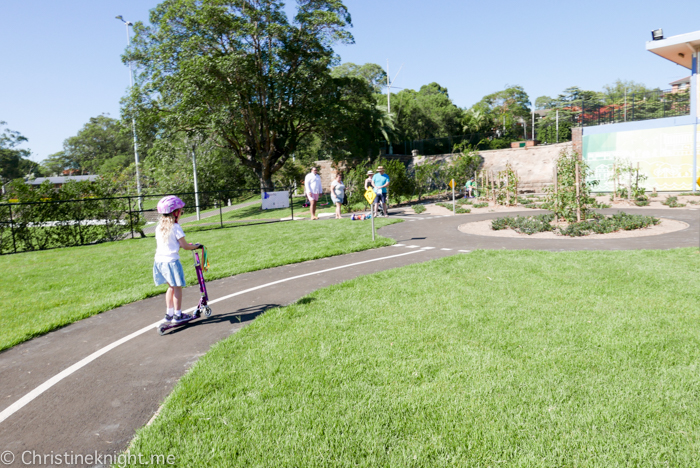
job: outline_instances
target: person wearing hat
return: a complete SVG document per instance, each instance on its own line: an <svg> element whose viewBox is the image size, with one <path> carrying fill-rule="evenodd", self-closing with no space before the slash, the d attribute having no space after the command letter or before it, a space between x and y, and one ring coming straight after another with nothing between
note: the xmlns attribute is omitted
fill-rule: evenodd
<svg viewBox="0 0 700 468"><path fill-rule="evenodd" d="M383 214L385 217L388 216L387 205L387 188L390 181L389 176L384 173L384 167L380 165L377 169L377 173L373 176L372 180L374 188L376 195L375 202L374 215L377 216L377 210L376 205L381 201L383 205Z"/></svg>
<svg viewBox="0 0 700 468"><path fill-rule="evenodd" d="M368 170L367 173L367 177L365 180L364 185L365 191L375 188L373 186L372 178L374 174L373 170Z"/></svg>

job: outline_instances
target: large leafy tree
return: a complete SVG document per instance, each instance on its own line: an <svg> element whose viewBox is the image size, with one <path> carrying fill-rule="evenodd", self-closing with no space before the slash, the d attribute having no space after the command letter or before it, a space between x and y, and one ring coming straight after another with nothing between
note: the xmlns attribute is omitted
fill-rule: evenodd
<svg viewBox="0 0 700 468"><path fill-rule="evenodd" d="M166 0L150 12L150 27L137 22L132 49L124 56L124 60L134 60L139 68L139 79L125 112L128 116L137 111L139 124L169 131L203 134L212 137L216 144L231 151L243 164L255 172L263 190L273 190L273 176L306 140L316 135L326 136L332 146L349 148L349 138L342 132L351 128L374 108L367 85L359 95L346 87L352 78L331 76L331 69L336 60L332 47L336 43L350 43L354 40L347 29L351 24L351 18L345 6L338 0L299 0L293 21L289 21L282 2L274 0Z"/></svg>

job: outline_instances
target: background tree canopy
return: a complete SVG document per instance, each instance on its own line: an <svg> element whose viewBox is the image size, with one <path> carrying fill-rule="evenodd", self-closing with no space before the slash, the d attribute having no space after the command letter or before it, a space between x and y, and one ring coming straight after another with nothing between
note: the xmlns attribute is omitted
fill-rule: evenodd
<svg viewBox="0 0 700 468"><path fill-rule="evenodd" d="M131 129L119 120L111 118L107 115L101 115L90 119L76 135L66 139L63 144L63 151L51 155L44 161L44 165L50 173L60 175L63 170L74 170L82 174L102 174L121 170L129 165L134 161L133 140Z"/></svg>
<svg viewBox="0 0 700 468"><path fill-rule="evenodd" d="M17 148L17 146L28 140L18 132L5 127L0 134L0 182L4 184L11 180L23 177L31 172L36 173L39 169L38 164L28 159L31 153L30 150ZM6 125L6 122L0 120L0 126Z"/></svg>
<svg viewBox="0 0 700 468"><path fill-rule="evenodd" d="M124 110L126 116L137 115L139 124L165 134L173 132L196 133L213 137L214 144L230 151L257 176L263 190L273 190L273 176L304 142L319 138L329 150L346 154L367 153L373 143L374 123L380 120L367 81L353 76L332 76L331 69L336 59L331 47L336 43L352 43L353 39L347 29L351 25L349 12L339 0L299 0L293 21L289 21L282 2L270 0L212 0L205 2L193 0L166 0L150 12L150 27L137 22L132 48L123 58L137 62L139 69L138 83Z"/></svg>

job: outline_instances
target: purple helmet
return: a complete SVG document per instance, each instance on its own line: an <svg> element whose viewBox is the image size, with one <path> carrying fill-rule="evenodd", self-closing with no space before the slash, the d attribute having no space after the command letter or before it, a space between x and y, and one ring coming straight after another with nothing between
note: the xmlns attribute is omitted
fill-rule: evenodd
<svg viewBox="0 0 700 468"><path fill-rule="evenodd" d="M169 214L180 208L184 208L185 204L181 199L176 196L166 196L159 201L157 207L158 213L163 214Z"/></svg>

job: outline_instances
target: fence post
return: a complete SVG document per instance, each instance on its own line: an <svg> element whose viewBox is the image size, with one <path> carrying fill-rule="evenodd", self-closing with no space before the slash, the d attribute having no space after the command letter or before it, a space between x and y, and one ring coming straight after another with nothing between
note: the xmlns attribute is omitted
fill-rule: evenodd
<svg viewBox="0 0 700 468"><path fill-rule="evenodd" d="M292 222L294 220L293 209L293 191L291 190L289 191L290 197L290 202L291 218ZM346 194L345 196L347 196Z"/></svg>
<svg viewBox="0 0 700 468"><path fill-rule="evenodd" d="M129 206L129 219L131 235L132 239L134 239L133 221L132 216L131 201L131 197L127 197Z"/></svg>
<svg viewBox="0 0 700 468"><path fill-rule="evenodd" d="M13 244L14 253L17 253L16 243L15 239L14 224L11 204L8 205L10 211L11 229Z"/></svg>
<svg viewBox="0 0 700 468"><path fill-rule="evenodd" d="M223 229L222 207L223 203L223 196L222 198L220 191L219 193L219 199L220 219L220 225Z"/></svg>

